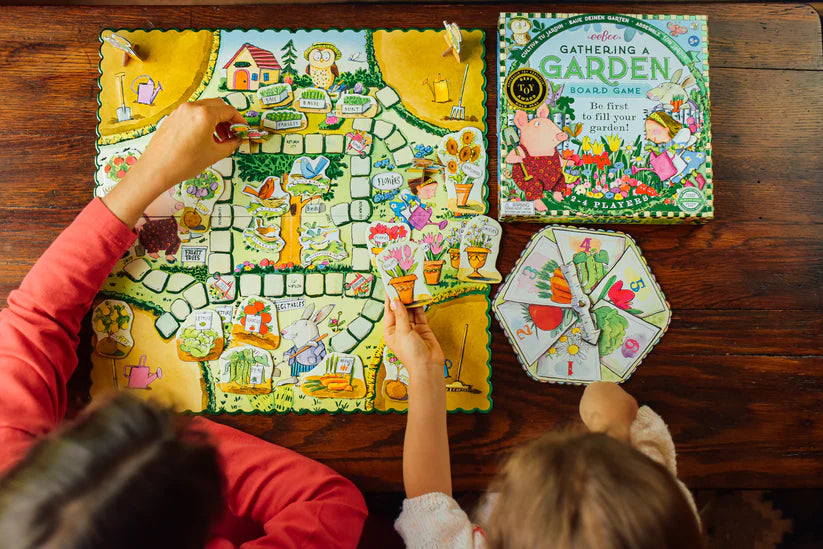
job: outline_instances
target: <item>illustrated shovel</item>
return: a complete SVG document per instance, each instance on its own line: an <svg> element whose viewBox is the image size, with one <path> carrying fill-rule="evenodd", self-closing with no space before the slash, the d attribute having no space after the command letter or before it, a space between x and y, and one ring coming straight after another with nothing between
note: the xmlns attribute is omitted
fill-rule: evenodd
<svg viewBox="0 0 823 549"><path fill-rule="evenodd" d="M120 105L116 110L116 115L119 122L127 121L132 119L130 107L126 106L123 79L126 73L122 72L116 74L121 101Z"/></svg>

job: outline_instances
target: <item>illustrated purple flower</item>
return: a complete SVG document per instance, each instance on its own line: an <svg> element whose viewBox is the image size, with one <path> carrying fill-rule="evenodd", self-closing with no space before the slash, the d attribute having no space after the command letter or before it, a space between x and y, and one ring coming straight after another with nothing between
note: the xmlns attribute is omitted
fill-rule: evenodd
<svg viewBox="0 0 823 549"><path fill-rule="evenodd" d="M191 185L187 188L187 193L191 195L195 195L196 191L196 190L195 186Z"/></svg>
<svg viewBox="0 0 823 549"><path fill-rule="evenodd" d="M363 91L363 84L360 82L356 82L358 83L355 83L353 90L354 93L361 94Z"/></svg>
<svg viewBox="0 0 823 549"><path fill-rule="evenodd" d="M210 186L211 189L213 190L217 190L218 187L218 183L216 182L212 182Z"/></svg>

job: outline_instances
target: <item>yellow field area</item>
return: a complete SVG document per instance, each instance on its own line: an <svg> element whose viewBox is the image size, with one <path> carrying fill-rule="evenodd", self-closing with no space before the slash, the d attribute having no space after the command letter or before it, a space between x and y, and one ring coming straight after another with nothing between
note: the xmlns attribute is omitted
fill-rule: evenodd
<svg viewBox="0 0 823 549"><path fill-rule="evenodd" d="M198 362L184 362L179 360L174 337L166 342L158 334L154 326L155 317L150 313L132 306L135 316L131 333L136 345L125 358L117 359L101 357L96 352L92 352L92 382L91 395L93 399L114 388L114 376L116 372L119 390L128 390L133 394L174 408L179 411L190 410L196 412L202 411L207 407L206 394L202 387L200 367ZM147 364L153 374L159 366L162 371L162 378L154 380L148 389L127 389L130 380L123 371L126 366L138 364L141 354L147 354Z"/></svg>
<svg viewBox="0 0 823 549"><path fill-rule="evenodd" d="M100 121L99 128L101 138L135 130L155 124L178 105L188 100L200 86L206 73L214 44L215 36L211 31L151 31L151 40L145 30L118 31L118 35L123 36L133 44L143 61L131 60L123 67L123 52L105 42L101 46L102 59L101 64ZM155 86L162 86L151 105L138 104L135 90L141 82L148 82L146 77L153 78ZM124 86L125 105L131 109L132 120L119 122L115 110L122 104L117 74L124 73L122 79Z"/></svg>
<svg viewBox="0 0 823 549"><path fill-rule="evenodd" d="M456 131L470 125L485 131L483 55L483 31L462 31L463 39L464 64L459 64L452 55L442 56L447 47L444 37L445 31L380 31L374 31L373 40L376 57L384 79L400 96L405 107L415 116L438 126ZM448 120L452 107L457 106L466 63L470 64L462 103L465 108L465 120ZM448 81L449 102L435 103L431 88L423 82L433 83L438 77Z"/></svg>

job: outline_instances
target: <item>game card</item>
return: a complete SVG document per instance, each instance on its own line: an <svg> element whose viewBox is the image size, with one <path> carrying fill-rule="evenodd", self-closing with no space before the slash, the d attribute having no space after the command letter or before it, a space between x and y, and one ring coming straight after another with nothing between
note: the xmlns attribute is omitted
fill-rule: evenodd
<svg viewBox="0 0 823 549"><path fill-rule="evenodd" d="M566 229L554 228L553 232L557 245L564 263L572 262L577 258L592 256L596 258L603 273L609 271L616 263L626 249L626 240L625 236L597 233L587 230ZM583 256L579 255L582 251Z"/></svg>
<svg viewBox="0 0 823 549"><path fill-rule="evenodd" d="M543 330L538 327L529 315L529 305L508 301L501 303L498 307L499 318L504 328L508 331L510 338L514 343L523 359L528 365L532 365L541 355L545 353L560 336L564 327L574 322L576 318L575 314L571 312L563 317L562 324L553 330Z"/></svg>
<svg viewBox="0 0 823 549"><path fill-rule="evenodd" d="M412 242L403 242L388 245L377 257L376 263L388 296L392 299L397 298L408 307L419 307L431 302L433 298L427 286L424 275L423 266L425 257L420 246Z"/></svg>
<svg viewBox="0 0 823 549"><path fill-rule="evenodd" d="M553 300L550 290L551 280L554 272L563 261L555 243L542 235L533 247L524 254L515 272L510 276L504 300L528 303L563 306L571 306L567 303L559 303Z"/></svg>
<svg viewBox="0 0 823 549"><path fill-rule="evenodd" d="M593 306L594 315L597 319L601 334L599 342L600 360L606 367L617 375L623 377L649 350L659 334L661 329L638 318L624 311L605 301L601 301Z"/></svg>
<svg viewBox="0 0 823 549"><path fill-rule="evenodd" d="M570 380L591 382L601 380L601 373L599 355L597 346L590 344L583 339L581 325L574 324L539 358L536 373L538 377L557 381Z"/></svg>
<svg viewBox="0 0 823 549"><path fill-rule="evenodd" d="M647 267L635 249L630 247L625 252L613 268L595 287L591 294L593 301L602 298L631 314L642 318L657 313L666 309L664 302L657 290L656 285Z"/></svg>

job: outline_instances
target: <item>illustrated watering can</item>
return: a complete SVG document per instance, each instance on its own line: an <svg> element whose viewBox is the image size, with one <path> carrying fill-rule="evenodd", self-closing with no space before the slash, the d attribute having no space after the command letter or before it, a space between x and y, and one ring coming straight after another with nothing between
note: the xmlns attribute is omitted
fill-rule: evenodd
<svg viewBox="0 0 823 549"><path fill-rule="evenodd" d="M162 379L162 370L159 368L156 369L156 373L150 373L150 368L146 364L146 355L142 354L137 365L128 365L124 367L124 375L129 379L128 388L133 389L150 389L149 385L158 379Z"/></svg>
<svg viewBox="0 0 823 549"><path fill-rule="evenodd" d="M132 91L137 94L137 103L148 105L152 105L158 93L163 89L159 81L156 85L153 79L147 75L141 75L134 79L131 85ZM137 85L135 90L135 84Z"/></svg>

